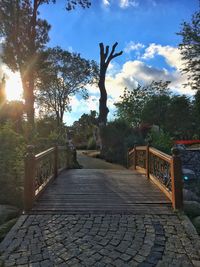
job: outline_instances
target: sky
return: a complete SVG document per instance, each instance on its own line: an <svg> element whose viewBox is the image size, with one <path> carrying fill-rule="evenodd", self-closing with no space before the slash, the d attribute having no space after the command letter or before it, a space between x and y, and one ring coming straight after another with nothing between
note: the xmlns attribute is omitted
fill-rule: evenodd
<svg viewBox="0 0 200 267"><path fill-rule="evenodd" d="M80 53L82 57L99 62L99 43L102 42L106 45L113 45L117 40L118 44L116 51L123 51L123 55L113 60L108 69L106 81L106 86L108 94L109 119L113 119L115 112L114 102L118 102L126 86L130 90L139 84L147 84L154 80L171 80L171 89L176 93L192 95L194 92L188 88L182 87L187 78L180 74L180 69L183 63L178 49L178 45L181 41L181 36L175 34L181 30L181 23L184 21L190 21L193 13L198 10L199 4L199 0L92 0L92 6L88 9L83 9L79 8L69 12L65 9L66 0L57 0L57 4L43 5L40 9L40 16L45 19L51 24L50 39L48 46L53 47L58 45L67 50ZM98 110L99 96L99 91L97 87L93 86L88 86L89 100L84 100L78 95L71 97L71 103L72 109L71 113L66 113L64 119L67 125L70 125L84 113L88 113L92 110Z"/></svg>

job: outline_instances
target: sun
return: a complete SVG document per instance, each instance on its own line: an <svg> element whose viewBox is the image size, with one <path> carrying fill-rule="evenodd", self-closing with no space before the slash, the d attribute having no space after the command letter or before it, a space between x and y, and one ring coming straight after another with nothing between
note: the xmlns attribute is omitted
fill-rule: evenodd
<svg viewBox="0 0 200 267"><path fill-rule="evenodd" d="M17 100L22 100L23 92L21 78L19 73L13 73L12 71L8 70L6 72L6 86L5 84L6 97L8 101Z"/></svg>

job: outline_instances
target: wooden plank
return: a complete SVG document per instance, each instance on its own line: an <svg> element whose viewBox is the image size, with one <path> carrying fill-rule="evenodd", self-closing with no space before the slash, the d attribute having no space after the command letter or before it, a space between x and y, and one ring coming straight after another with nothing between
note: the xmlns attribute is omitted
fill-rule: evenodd
<svg viewBox="0 0 200 267"><path fill-rule="evenodd" d="M171 206L169 200L152 182L142 175L126 169L121 170L99 169L80 169L76 170L71 170L61 173L57 179L51 183L39 198L31 212L35 214L40 213L49 214L62 213L60 214L84 213L105 212L110 213L115 212L120 213L124 212L134 214L167 214L171 212Z"/></svg>

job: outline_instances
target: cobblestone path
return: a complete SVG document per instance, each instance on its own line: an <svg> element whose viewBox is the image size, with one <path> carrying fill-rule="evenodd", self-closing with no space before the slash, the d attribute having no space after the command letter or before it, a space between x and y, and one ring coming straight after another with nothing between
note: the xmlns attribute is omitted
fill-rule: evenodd
<svg viewBox="0 0 200 267"><path fill-rule="evenodd" d="M5 267L14 266L50 267L53 266L94 266L158 266L162 267L169 266L200 266L200 247L199 238L186 216L170 215L110 215L104 215L22 215L17 223L0 246L1 255L0 259L5 261Z"/></svg>

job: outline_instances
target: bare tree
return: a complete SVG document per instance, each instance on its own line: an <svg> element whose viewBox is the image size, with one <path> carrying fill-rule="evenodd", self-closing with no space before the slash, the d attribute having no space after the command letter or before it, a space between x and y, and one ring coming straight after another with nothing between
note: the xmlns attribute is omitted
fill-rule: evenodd
<svg viewBox="0 0 200 267"><path fill-rule="evenodd" d="M109 112L109 110L107 106L107 93L105 85L105 82L106 72L110 62L115 58L121 55L122 55L123 51L119 52L120 53L115 53L115 50L118 44L117 41L112 47L112 49L110 53L109 52L109 46L104 47L104 44L102 43L99 44L100 50L100 69L99 80L98 84L100 92L99 109L99 116L98 118L99 126L103 126L106 125L107 121L107 116Z"/></svg>

